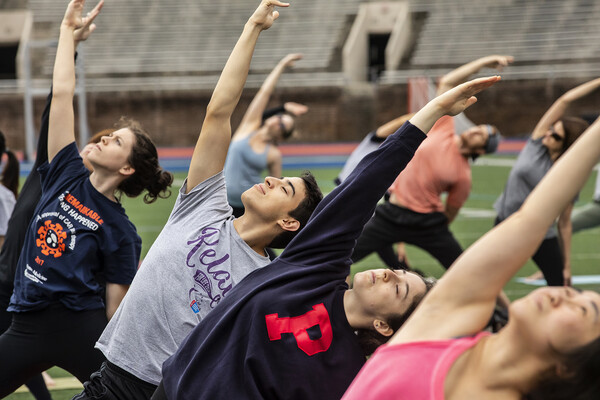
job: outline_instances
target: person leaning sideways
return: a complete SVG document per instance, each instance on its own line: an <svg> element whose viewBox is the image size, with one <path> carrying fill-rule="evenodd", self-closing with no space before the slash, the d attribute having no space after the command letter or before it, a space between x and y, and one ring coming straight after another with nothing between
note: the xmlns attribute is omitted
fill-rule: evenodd
<svg viewBox="0 0 600 400"><path fill-rule="evenodd" d="M75 144L73 98L75 85L74 56L75 43L79 30L93 30L92 23L103 3L99 3L86 17L82 17L84 0L74 0L69 3L61 25L53 77L53 95L49 118L48 147L48 161L39 168L42 185L42 195L29 226L15 275L14 290L8 310L13 313L12 325L0 338L0 398L11 393L30 377L54 365L60 366L83 382L103 359L102 354L94 349L94 344L108 320L98 275L106 282L107 299L122 298L136 271L141 249L141 241L118 199L122 193L133 198L147 191L143 200L150 202L167 193L173 176L160 168L155 147L137 123L129 122L126 126L103 138L87 156L94 170L91 174L85 167Z"/></svg>
<svg viewBox="0 0 600 400"><path fill-rule="evenodd" d="M309 172L297 177L268 177L242 194L242 201L246 211L240 218L232 218L232 210L227 201L225 178L223 169L231 138L231 116L240 98L247 75L258 32L250 21L228 60L212 95L190 164L187 178L182 187L168 221L148 252L125 299L96 344L107 360L90 379L76 399L97 398L98 393L124 400L149 399L162 377L161 366L166 359L173 354L190 331L232 293L235 286L248 274L267 265L270 261L265 252L266 247L285 247L294 236L303 229L322 196L314 177Z"/></svg>
<svg viewBox="0 0 600 400"><path fill-rule="evenodd" d="M425 250L438 260L446 270L462 252L462 248L450 230L449 225L455 218L469 195L471 188L471 160L481 155L495 152L501 137L497 128L488 124L476 125L456 135L455 130L456 118L445 116L438 121L429 134L429 138L417 151L413 160L391 185L389 202L384 203L377 207L375 214L366 226L357 243L352 258L355 263L375 251L380 253L390 252L392 243L401 242L415 245ZM437 92L438 96L464 82L472 75L484 68L501 69L513 61L511 56L493 56L481 58L466 64L446 74L440 81ZM443 203L441 197L444 193L448 195ZM400 257L406 260L405 254Z"/></svg>
<svg viewBox="0 0 600 400"><path fill-rule="evenodd" d="M539 120L525 146L521 151L510 173L503 192L493 205L497 213L496 224L504 220L520 208L528 195L553 165L584 131L589 125L584 119L564 115L571 104L591 93L600 87L600 77L571 89L557 99ZM572 229L571 220L571 214L576 194L560 213L556 226L549 227L544 239L532 258L542 272L549 286L570 285L571 277L571 267L570 256Z"/></svg>
<svg viewBox="0 0 600 400"><path fill-rule="evenodd" d="M487 322L501 290L536 251L550 226L580 190L600 156L600 120L597 120L556 163L539 183L518 210L469 247L438 282L403 327L386 346L379 349L360 372L344 396L343 400L388 399L399 397L409 399L473 399L588 400L600 398L600 381L597 376L600 366L600 294L592 291L582 291L567 287L546 287L535 290L528 295L511 303L509 323L497 334L479 333Z"/></svg>

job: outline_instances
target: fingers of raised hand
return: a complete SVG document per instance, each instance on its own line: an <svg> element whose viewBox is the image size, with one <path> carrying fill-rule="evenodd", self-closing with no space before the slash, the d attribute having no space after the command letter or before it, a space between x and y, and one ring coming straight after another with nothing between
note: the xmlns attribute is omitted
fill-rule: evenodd
<svg viewBox="0 0 600 400"><path fill-rule="evenodd" d="M465 90L464 95L471 96L493 85L500 80L501 80L501 76L490 76L488 77L478 78L468 82L464 84L465 86Z"/></svg>

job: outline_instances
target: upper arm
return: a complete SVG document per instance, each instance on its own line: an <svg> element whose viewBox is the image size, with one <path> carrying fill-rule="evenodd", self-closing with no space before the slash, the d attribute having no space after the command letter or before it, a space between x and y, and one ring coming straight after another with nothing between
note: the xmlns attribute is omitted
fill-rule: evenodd
<svg viewBox="0 0 600 400"><path fill-rule="evenodd" d="M116 311L127 292L130 286L130 285L119 284L107 282L106 287L106 314L109 321Z"/></svg>
<svg viewBox="0 0 600 400"><path fill-rule="evenodd" d="M52 101L50 108L48 130L48 140L47 144L48 158L49 164L55 156L65 147L74 141L74 126L73 95L65 91L59 92L55 89L53 94Z"/></svg>
<svg viewBox="0 0 600 400"><path fill-rule="evenodd" d="M186 193L188 193L196 186L200 183L223 170L231 138L231 129L229 116L225 118L217 116L213 116L208 111L193 153L188 173L187 182Z"/></svg>
<svg viewBox="0 0 600 400"><path fill-rule="evenodd" d="M452 186L448 192L448 196L446 200L445 210L448 216L453 215L449 222L458 214L458 212L468 198L471 188L471 179L465 174Z"/></svg>

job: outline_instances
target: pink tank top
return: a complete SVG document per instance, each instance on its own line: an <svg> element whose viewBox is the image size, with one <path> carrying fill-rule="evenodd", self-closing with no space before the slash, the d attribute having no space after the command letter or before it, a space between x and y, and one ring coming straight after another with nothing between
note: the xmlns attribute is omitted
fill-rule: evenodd
<svg viewBox="0 0 600 400"><path fill-rule="evenodd" d="M444 400L444 384L445 378L454 361L465 351L472 347L483 337L491 334L487 332L482 332L475 336L445 340L416 342L394 345L384 345L378 349L361 370L350 386L342 399L347 400L366 400L370 399L385 400Z"/></svg>

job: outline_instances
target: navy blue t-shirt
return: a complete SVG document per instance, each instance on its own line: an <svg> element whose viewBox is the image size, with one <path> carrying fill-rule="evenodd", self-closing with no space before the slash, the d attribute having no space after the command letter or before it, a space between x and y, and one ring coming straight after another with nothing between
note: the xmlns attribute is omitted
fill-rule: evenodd
<svg viewBox="0 0 600 400"><path fill-rule="evenodd" d="M89 179L89 172L84 166L76 146L74 142L61 150L49 164L45 163L38 169L42 183L42 196L35 211L27 233L16 271L14 291L10 301L9 311L21 312L41 309L52 303L60 302L68 308L77 311L103 308L102 288L96 277L107 282L121 284L130 284L136 272L141 250L141 239L119 203L113 202L94 188Z"/></svg>
<svg viewBox="0 0 600 400"><path fill-rule="evenodd" d="M350 271L352 250L363 227L372 215L378 201L411 158L425 136L419 129L407 123L378 149L364 158L348 178L320 203L306 226L291 242L280 256L269 265L248 275L218 305L187 337L174 355L163 364L163 385L168 398L172 400L212 399L340 399L366 360L354 330L348 323L344 309L343 296L348 287L344 282Z"/></svg>

